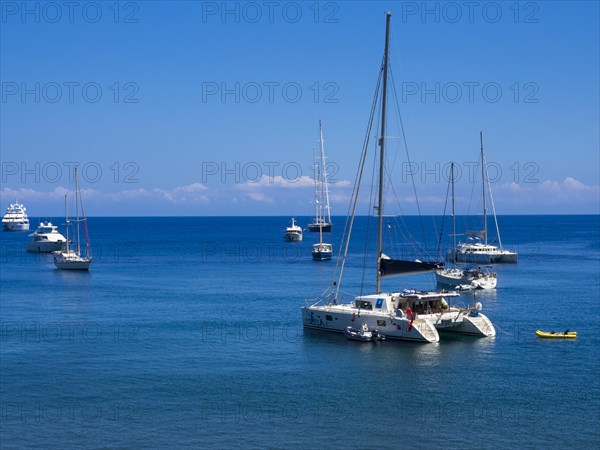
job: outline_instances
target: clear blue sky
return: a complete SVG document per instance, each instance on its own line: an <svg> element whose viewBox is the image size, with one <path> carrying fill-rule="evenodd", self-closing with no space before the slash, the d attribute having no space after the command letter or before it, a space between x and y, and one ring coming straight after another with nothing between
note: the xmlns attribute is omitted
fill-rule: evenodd
<svg viewBox="0 0 600 450"><path fill-rule="evenodd" d="M277 2L121 2L85 2L70 6L57 2L2 2L0 25L2 89L0 127L2 209L18 195L34 218L63 214L63 190L70 189L69 166L80 164L88 215L310 215L312 149L317 143L319 118L324 122L325 147L334 175L332 214L345 215L382 55L386 9L392 10L392 66L411 158L417 171L415 180L423 213L441 215L447 189L442 168L452 159L464 169L458 194L468 199L472 188L467 169L478 159L479 131L483 130L487 156L497 173L493 187L497 209L500 214L599 213L599 2L480 2L471 9L462 2ZM394 185L401 199L412 193L412 184L403 182L408 170L402 149L394 166ZM414 213L414 205L408 199L404 211Z"/></svg>

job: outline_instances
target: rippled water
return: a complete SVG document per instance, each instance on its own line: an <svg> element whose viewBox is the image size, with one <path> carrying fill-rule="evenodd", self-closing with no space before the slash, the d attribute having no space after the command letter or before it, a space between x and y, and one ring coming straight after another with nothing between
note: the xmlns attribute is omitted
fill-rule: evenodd
<svg viewBox="0 0 600 450"><path fill-rule="evenodd" d="M464 295L458 300L467 304L480 300L499 332L493 340L453 336L433 345L389 341L365 344L346 340L343 336L302 330L299 307L325 290L335 262L312 262L309 249L319 235L305 233L303 243L285 244L281 238L290 218L91 218L88 224L96 258L89 273L57 272L49 257L25 253L26 233L2 233L0 368L1 372L1 447L183 447L216 448L248 447L303 448L491 447L596 447L600 444L599 317L600 224L598 216L500 217L504 246L520 250L520 264L500 266L498 290ZM343 289L348 297L373 290L372 270L362 277L364 239L352 245ZM384 289L433 288L433 277L426 275L385 280ZM579 331L577 341L540 340L534 335L534 329ZM337 250L344 220L336 217L331 238ZM357 234L366 227L362 217L357 224ZM410 226L418 224L416 218L407 218ZM428 236L432 250L437 237ZM304 227L310 218L299 218Z"/></svg>

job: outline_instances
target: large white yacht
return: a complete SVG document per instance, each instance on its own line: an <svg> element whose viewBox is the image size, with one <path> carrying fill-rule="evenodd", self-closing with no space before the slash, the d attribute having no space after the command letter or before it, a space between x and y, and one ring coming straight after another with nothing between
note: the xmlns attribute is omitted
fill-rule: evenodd
<svg viewBox="0 0 600 450"><path fill-rule="evenodd" d="M351 201L351 216L344 234L347 238L337 270L337 280L332 282L326 294L312 304L308 302L300 309L304 328L343 333L349 327L360 330L366 323L368 328L387 338L434 343L440 340L440 331L477 336L495 336L496 331L491 321L484 315L480 313L481 304L477 303L472 307L451 307L445 298L460 296L457 292L427 292L415 290L404 290L397 292L383 292L381 282L383 277L406 274L432 272L442 267L440 263L392 259L383 253L382 248L384 183L385 179L384 174L386 131L386 102L390 24L391 13L387 12L385 50L379 77L383 88L381 94L381 101L377 103L379 92L379 82L374 104L381 104L381 131L377 140L365 139L359 172ZM374 208L377 212L377 251L375 255L376 265L376 282L374 294L356 296L353 301L343 303L343 291L339 291L345 265L361 182L362 162L367 160L368 142L379 142L379 174L378 189L377 203ZM374 116L372 112L369 130L373 128Z"/></svg>
<svg viewBox="0 0 600 450"><path fill-rule="evenodd" d="M35 232L29 235L32 239L27 245L27 252L34 252L47 253L62 250L66 243L66 238L60 233L55 225L48 221L47 223L41 222Z"/></svg>
<svg viewBox="0 0 600 450"><path fill-rule="evenodd" d="M7 208L6 212L2 220L3 230L8 231L28 231L30 225L26 210L23 204L18 203L16 199L14 204L10 204Z"/></svg>
<svg viewBox="0 0 600 450"><path fill-rule="evenodd" d="M284 235L284 240L290 242L302 241L302 229L300 226L296 225L295 218L292 218L291 222L291 226L286 228Z"/></svg>

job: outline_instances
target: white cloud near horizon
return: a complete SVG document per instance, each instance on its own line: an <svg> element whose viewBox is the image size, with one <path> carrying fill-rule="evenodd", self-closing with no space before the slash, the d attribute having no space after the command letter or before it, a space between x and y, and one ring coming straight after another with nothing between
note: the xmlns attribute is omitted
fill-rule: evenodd
<svg viewBox="0 0 600 450"><path fill-rule="evenodd" d="M210 201L209 197L203 194L209 189L201 183L191 183L191 184L168 189L155 188L151 189L141 188L124 190L116 192L110 192L104 193L100 191L88 188L81 189L83 199L98 200L108 200L114 202L123 202L144 199L158 199L165 200L171 203L207 203ZM57 187L48 192L38 191L27 188L14 189L10 188L3 188L0 192L0 196L3 200L8 199L17 198L21 201L53 201L64 198L65 194L72 195L73 191L62 187Z"/></svg>
<svg viewBox="0 0 600 450"><path fill-rule="evenodd" d="M260 215L261 210L256 208L261 204L270 205L269 213L285 212L291 205L297 209L312 202L313 179L304 175L295 180L289 180L279 176L273 177L262 176L258 181L232 185L224 184L219 188L209 188L204 184L196 182L168 189L158 188L143 188L129 189L113 192L103 192L89 188L81 190L84 200L103 204L109 208L111 203L125 205L129 202L139 203L141 206L158 201L168 205L158 209L166 213L172 210L174 205L218 205L220 213L232 208L233 212L250 211ZM600 185L587 185L572 177L567 177L560 181L550 180L531 184L511 182L492 186L494 198L499 213L503 214L544 211L542 213L579 210L595 213L600 212ZM56 187L49 191L40 191L29 188L16 189L4 186L0 191L2 203L11 202L16 198L23 202L56 204L73 191L62 187ZM330 184L330 199L336 214L345 214L351 194L351 183L346 180ZM431 185L419 193L419 201L422 207L427 207L431 213L435 213L445 201L445 190L440 190L438 185ZM398 192L401 202L407 205L414 205L414 196ZM210 214L211 210L207 207L202 213ZM312 208L308 205L307 212Z"/></svg>

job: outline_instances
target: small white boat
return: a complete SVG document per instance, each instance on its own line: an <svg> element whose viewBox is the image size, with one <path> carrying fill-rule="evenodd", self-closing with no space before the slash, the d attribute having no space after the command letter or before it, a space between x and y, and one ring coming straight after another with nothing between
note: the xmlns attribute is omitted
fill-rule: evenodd
<svg viewBox="0 0 600 450"><path fill-rule="evenodd" d="M76 218L74 221L77 225L76 241L73 249L69 240L69 222L67 203L67 195L65 195L65 201L67 236L65 248L63 250L53 252L54 262L57 269L64 270L88 270L92 260L91 250L87 228L87 224L83 207L77 173L77 168L75 168L75 194ZM82 256L80 245L80 230L79 223L83 222L86 244L86 256ZM82 219L79 216L79 209L81 208Z"/></svg>
<svg viewBox="0 0 600 450"><path fill-rule="evenodd" d="M91 263L92 259L91 257L82 257L76 250L68 249L70 250L59 252L54 252L54 262L57 269L68 270L88 270Z"/></svg>
<svg viewBox="0 0 600 450"><path fill-rule="evenodd" d="M18 203L18 200L15 200L15 203L8 206L5 214L2 220L3 230L6 231L29 231L30 223L26 211L26 209L23 204Z"/></svg>
<svg viewBox="0 0 600 450"><path fill-rule="evenodd" d="M57 227L50 222L45 223L41 222L35 232L29 235L32 239L27 245L27 251L31 252L48 253L62 250L66 243L66 238L58 231Z"/></svg>
<svg viewBox="0 0 600 450"><path fill-rule="evenodd" d="M457 267L438 270L435 272L438 285L450 286L464 290L466 285L471 289L494 289L497 284L497 275L494 271L493 273L487 268L483 269L478 266L474 267L462 269Z"/></svg>
<svg viewBox="0 0 600 450"><path fill-rule="evenodd" d="M454 251L450 250L448 254L448 260L456 259L459 262L475 264L479 264L518 263L518 255L517 253L488 244L477 241L478 237L472 237L474 242L459 243Z"/></svg>
<svg viewBox="0 0 600 450"><path fill-rule="evenodd" d="M356 329L350 326L346 327L344 331L345 336L349 339L354 340L365 342L368 342L376 340L385 340L385 336L381 334L376 330L370 331L368 325L365 323L363 323L360 329Z"/></svg>
<svg viewBox="0 0 600 450"><path fill-rule="evenodd" d="M290 227L287 227L284 236L284 240L290 242L295 242L302 241L302 229L300 226L296 225L295 218L292 218Z"/></svg>
<svg viewBox="0 0 600 450"><path fill-rule="evenodd" d="M332 244L320 242L313 245L312 256L313 260L320 260L318 261L327 260L331 260L333 252Z"/></svg>

